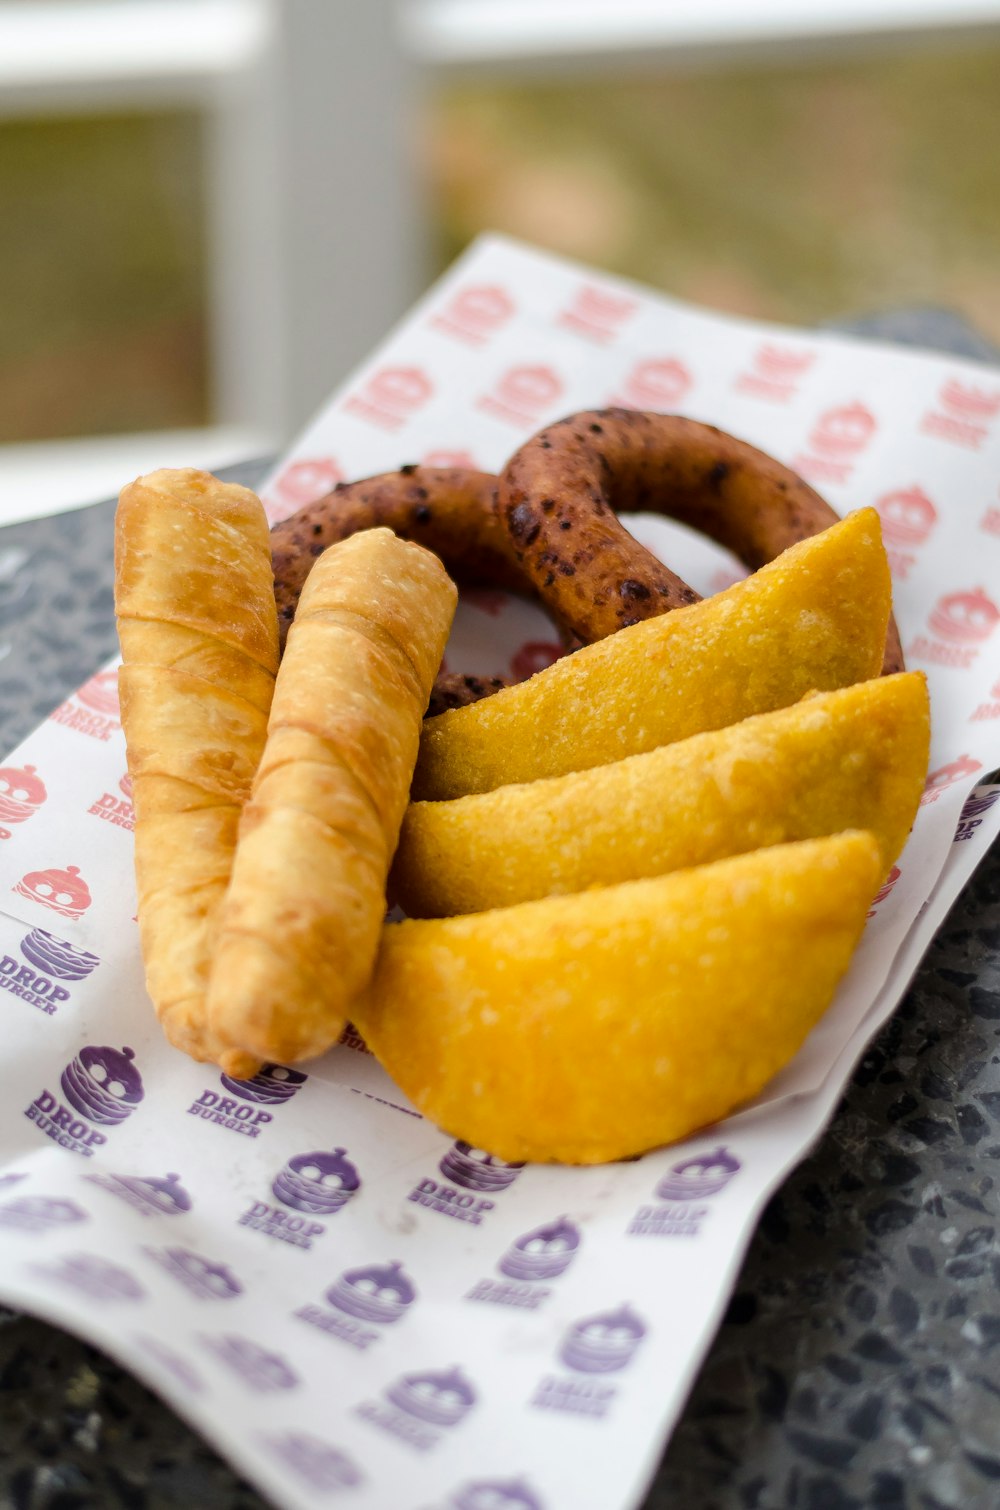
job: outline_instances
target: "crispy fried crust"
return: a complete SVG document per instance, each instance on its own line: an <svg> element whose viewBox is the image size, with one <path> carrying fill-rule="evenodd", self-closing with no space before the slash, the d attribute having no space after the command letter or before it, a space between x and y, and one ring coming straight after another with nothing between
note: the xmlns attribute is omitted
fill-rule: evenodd
<svg viewBox="0 0 1000 1510"><path fill-rule="evenodd" d="M352 998L370 976L385 908L385 882L407 798L417 751L421 719L454 613L457 593L437 557L378 528L333 546L319 558L305 586L279 671L264 752L242 820L230 887L222 909L208 998L211 1030L223 1047L222 1067L243 1053L288 1062L323 1052L341 1033Z"/></svg>
<svg viewBox="0 0 1000 1510"><path fill-rule="evenodd" d="M661 874L775 844L816 837L852 828L870 830L881 844L884 874L899 855L915 817L927 772L930 726L926 679L914 671L808 697L797 704L605 766L444 802L412 803L404 820L389 886L393 897L411 917L435 917L476 912Z"/></svg>
<svg viewBox="0 0 1000 1510"><path fill-rule="evenodd" d="M890 604L890 578L877 514L869 507L793 547L752 576L710 599L632 626L560 660L528 680L471 706L445 713L425 722L413 792L416 799L442 800L604 764L795 702L811 690L832 690L879 674Z"/></svg>
<svg viewBox="0 0 1000 1510"><path fill-rule="evenodd" d="M793 1055L828 1005L857 943L883 866L879 844L864 832L775 847L670 875L465 917L386 925L374 980L352 1009L352 1021L413 1104L451 1135L508 1160L596 1163L627 1157L682 1137L724 1116L757 1093Z"/></svg>
<svg viewBox="0 0 1000 1510"><path fill-rule="evenodd" d="M184 469L154 472L123 489L115 519L116 611L124 664L119 675L121 707L136 814L135 843L140 933L148 988L168 1039L197 1059L215 1058L216 1048L206 1026L205 997L216 913L229 878L239 816L262 751L278 659L277 621L272 594L268 530L263 508L250 489L220 482L207 473ZM234 1073L251 1073L256 1062L245 1057L234 1064Z"/></svg>

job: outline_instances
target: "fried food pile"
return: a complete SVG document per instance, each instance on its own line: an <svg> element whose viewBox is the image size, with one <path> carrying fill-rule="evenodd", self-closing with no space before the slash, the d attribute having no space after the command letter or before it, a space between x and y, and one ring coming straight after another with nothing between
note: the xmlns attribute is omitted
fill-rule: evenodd
<svg viewBox="0 0 1000 1510"><path fill-rule="evenodd" d="M881 676L890 622L890 580L876 513L866 508L826 527L823 509L811 503L808 530L786 513L776 530L756 522L747 535L795 542L720 595L632 615L523 683L424 720L455 608L456 590L437 553L413 542L412 507L434 512L434 495L412 504L413 469L347 488L351 526L334 524L337 494L312 506L302 535L281 525L270 542L262 507L251 492L195 471L156 472L122 490L116 530L116 605L123 656L122 717L135 796L140 931L148 988L168 1039L187 1053L248 1077L262 1060L292 1062L324 1052L351 1020L410 1100L448 1133L505 1159L591 1163L621 1159L685 1136L751 1099L794 1054L831 1001L861 936L871 900L902 848L915 817L928 763L929 715L925 678L914 672ZM476 475L474 545L479 577L492 559L546 600L546 583L511 499L533 473L519 452L499 481ZM438 549L454 572L462 490L449 472ZM572 474L559 496L547 472L539 520L579 519ZM627 423L614 428L618 471L638 487L622 437L677 436L677 428ZM732 466L751 448L721 436ZM522 450L553 472L537 437ZM409 917L385 922L387 893ZM554 611L567 618L565 574ZM288 639L280 662L279 607ZM699 450L687 471L709 466Z"/></svg>

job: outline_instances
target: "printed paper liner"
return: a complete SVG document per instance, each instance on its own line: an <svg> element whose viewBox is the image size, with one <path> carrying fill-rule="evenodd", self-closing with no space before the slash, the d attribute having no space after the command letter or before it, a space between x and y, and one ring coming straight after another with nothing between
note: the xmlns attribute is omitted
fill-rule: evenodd
<svg viewBox="0 0 1000 1510"><path fill-rule="evenodd" d="M338 481L417 461L498 467L521 439L562 412L614 402L685 412L728 428L801 470L842 511L873 502L882 515L907 660L930 676L934 728L930 783L912 839L874 905L864 943L833 1007L798 1056L751 1107L683 1144L622 1165L580 1170L509 1166L446 1138L414 1112L353 1035L323 1060L292 1072L274 1065L244 1083L188 1061L164 1045L145 998L135 935L129 800L112 665L102 669L4 762L10 799L0 819L0 988L7 1014L0 1129L0 1298L92 1339L159 1392L278 1505L454 1510L618 1510L640 1500L724 1308L760 1209L830 1118L856 1059L899 999L941 919L1000 828L1000 786L976 786L1000 761L1000 373L956 360L717 317L493 237L459 261L297 441L264 490L275 519ZM466 596L447 656L450 669L526 673L558 653L552 629L538 610L484 590ZM724 552L679 527L643 516L634 530L702 591L718 590L743 572Z"/></svg>

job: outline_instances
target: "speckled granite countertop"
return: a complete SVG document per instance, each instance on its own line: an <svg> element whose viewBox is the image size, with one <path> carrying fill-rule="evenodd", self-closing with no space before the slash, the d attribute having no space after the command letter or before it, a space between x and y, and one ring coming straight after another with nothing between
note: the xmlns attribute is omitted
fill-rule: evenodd
<svg viewBox="0 0 1000 1510"><path fill-rule="evenodd" d="M643 1510L994 1510L1000 1502L1000 847L995 847L948 917L897 1014L868 1049L824 1138L767 1206L731 1302ZM196 1507L200 1510L262 1510L265 1504L174 1413L97 1350L40 1322L0 1311L0 1510L74 1510L78 1507ZM0 532L0 737L6 752L115 649L111 583L111 503ZM981 357L992 355L981 339L949 319L918 312L883 317L852 328ZM253 483L260 469L250 465L228 474Z"/></svg>

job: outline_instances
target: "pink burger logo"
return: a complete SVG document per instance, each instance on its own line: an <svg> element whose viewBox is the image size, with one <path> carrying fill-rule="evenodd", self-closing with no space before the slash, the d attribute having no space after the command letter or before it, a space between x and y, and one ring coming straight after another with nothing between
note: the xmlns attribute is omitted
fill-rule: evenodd
<svg viewBox="0 0 1000 1510"><path fill-rule="evenodd" d="M982 586L946 594L939 599L928 615L928 636L918 635L907 649L908 657L958 669L967 669L973 665L983 647L993 634L1000 620L1000 610Z"/></svg>
<svg viewBox="0 0 1000 1510"><path fill-rule="evenodd" d="M29 819L47 799L47 789L32 764L22 767L0 767L0 839L11 838L11 831L3 825L23 823Z"/></svg>
<svg viewBox="0 0 1000 1510"><path fill-rule="evenodd" d="M669 411L683 402L693 386L694 379L686 365L677 357L646 358L636 362L626 374L619 390L609 398L608 404L612 407Z"/></svg>
<svg viewBox="0 0 1000 1510"><path fill-rule="evenodd" d="M510 294L500 285L476 285L463 288L455 292L444 306L429 317L431 327L454 339L473 346L483 346L512 318L516 307Z"/></svg>
<svg viewBox="0 0 1000 1510"><path fill-rule="evenodd" d="M543 364L513 366L500 375L492 391L476 400L476 407L483 412L508 423L521 427L540 423L546 411L560 399L564 390L563 380L553 368Z"/></svg>
<svg viewBox="0 0 1000 1510"><path fill-rule="evenodd" d="M50 715L50 720L81 734L105 742L120 731L117 668L96 674Z"/></svg>
<svg viewBox="0 0 1000 1510"><path fill-rule="evenodd" d="M976 708L970 718L970 722L990 721L994 719L1000 718L1000 679L989 689L988 700L980 703Z"/></svg>
<svg viewBox="0 0 1000 1510"><path fill-rule="evenodd" d="M364 384L359 392L348 396L343 405L344 411L365 422L387 431L394 431L403 427L413 416L427 405L435 392L429 376L419 367L387 367L376 371Z"/></svg>
<svg viewBox="0 0 1000 1510"><path fill-rule="evenodd" d="M133 831L135 819L131 778L127 772L119 780L119 795L105 791L87 809L88 814L128 831Z"/></svg>
<svg viewBox="0 0 1000 1510"><path fill-rule="evenodd" d="M1000 390L986 388L955 378L950 378L944 382L937 395L937 402L923 416L919 428L922 433L968 449L978 450L988 437L1000 411Z"/></svg>
<svg viewBox="0 0 1000 1510"><path fill-rule="evenodd" d="M736 392L752 397L778 403L787 403L796 394L799 382L815 363L816 353L806 349L786 347L766 342L756 348L749 366L734 378L733 387Z"/></svg>
<svg viewBox="0 0 1000 1510"><path fill-rule="evenodd" d="M895 490L882 495L876 500L875 507L880 517L884 542L891 569L895 577L901 580L907 579L917 559L914 550L927 542L937 521L938 513L932 501L921 487L916 484L908 488Z"/></svg>
<svg viewBox="0 0 1000 1510"><path fill-rule="evenodd" d="M967 754L962 754L954 760L942 766L928 775L920 805L927 805L936 801L941 794L957 783L965 781L982 770L981 762Z"/></svg>
<svg viewBox="0 0 1000 1510"><path fill-rule="evenodd" d="M585 284L577 288L569 303L558 312L555 318L556 325L599 345L609 345L617 338L625 324L635 315L639 308L638 299L591 284Z"/></svg>
<svg viewBox="0 0 1000 1510"><path fill-rule="evenodd" d="M333 490L345 477L338 462L333 457L313 457L300 459L290 463L272 484L264 503L270 523L274 523L300 508L317 500Z"/></svg>
<svg viewBox="0 0 1000 1510"><path fill-rule="evenodd" d="M877 421L872 411L858 400L848 404L834 407L820 414L808 437L807 450L793 458L792 466L806 478L831 483L844 483L848 481L860 456L870 444L877 430Z"/></svg>
<svg viewBox="0 0 1000 1510"><path fill-rule="evenodd" d="M882 885L872 900L871 907L866 916L870 919L875 916L879 907L891 894L899 880L902 873L898 866L893 865Z"/></svg>
<svg viewBox="0 0 1000 1510"><path fill-rule="evenodd" d="M71 865L64 870L56 868L27 873L12 889L14 893L45 907L72 921L79 919L91 904L92 898L88 887L77 866Z"/></svg>

